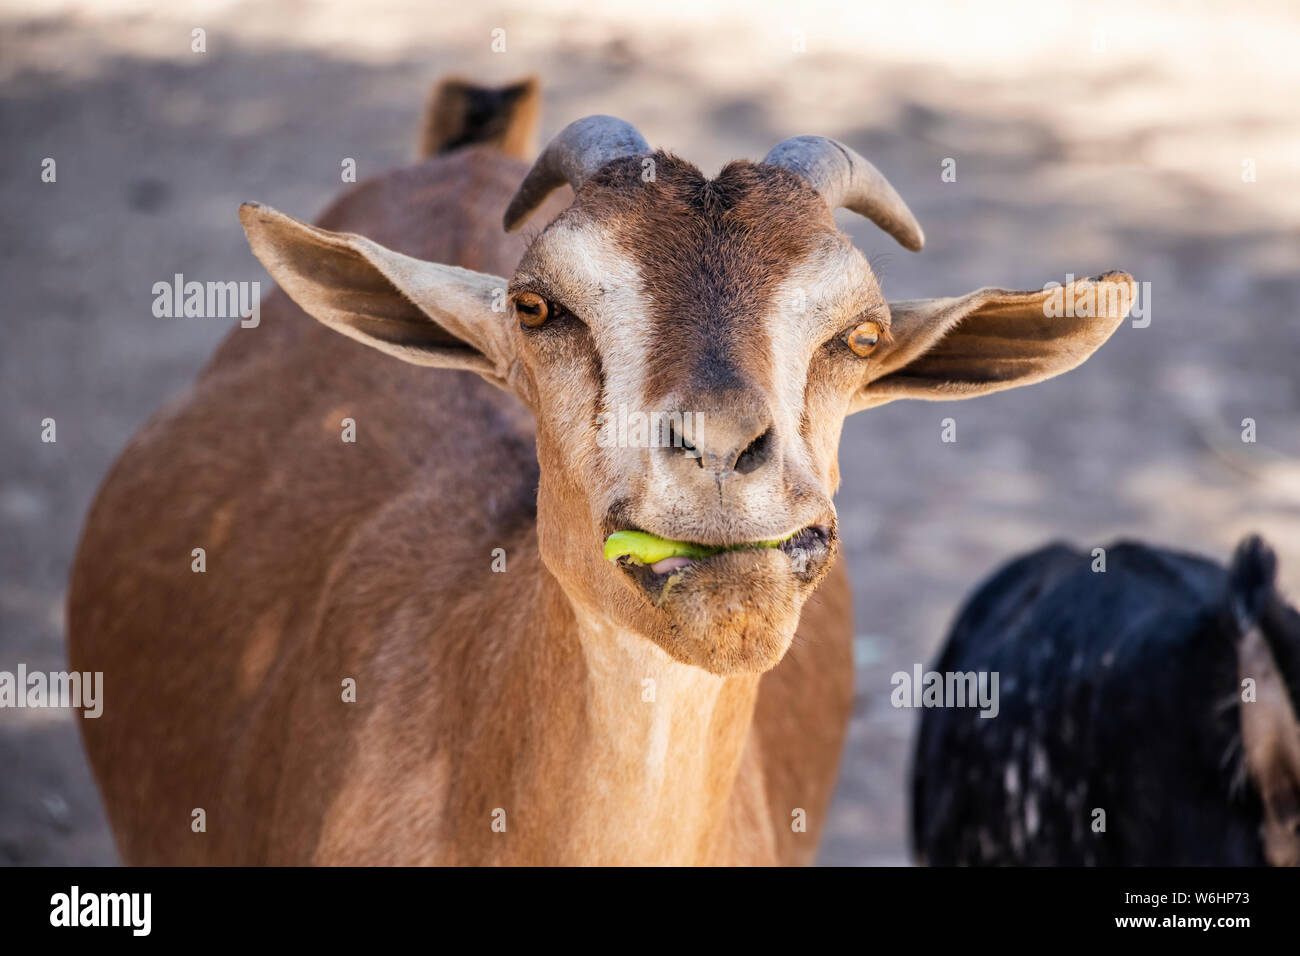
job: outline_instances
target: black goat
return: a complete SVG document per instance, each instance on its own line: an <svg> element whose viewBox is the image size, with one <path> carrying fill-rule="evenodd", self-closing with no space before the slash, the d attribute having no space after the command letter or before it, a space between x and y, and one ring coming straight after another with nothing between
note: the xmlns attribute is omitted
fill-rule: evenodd
<svg viewBox="0 0 1300 956"><path fill-rule="evenodd" d="M1104 573L1098 559L1057 543L1011 561L984 584L963 608L933 669L940 673L997 672L1000 699L996 718L987 719L971 708L923 710L913 768L912 837L917 860L932 865L1295 865L1300 856L1300 616L1275 590L1276 556L1260 538L1251 536L1238 546L1229 569L1203 559L1125 541L1104 548Z"/></svg>

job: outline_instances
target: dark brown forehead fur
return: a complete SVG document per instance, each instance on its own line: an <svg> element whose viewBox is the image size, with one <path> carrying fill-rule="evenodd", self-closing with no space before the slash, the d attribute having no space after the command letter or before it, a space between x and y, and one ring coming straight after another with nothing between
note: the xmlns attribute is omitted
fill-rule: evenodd
<svg viewBox="0 0 1300 956"><path fill-rule="evenodd" d="M654 153L654 181L642 181L643 157L630 157L607 165L586 183L564 219L590 218L611 234L620 251L638 263L644 288L652 303L652 347L649 359L647 398L652 402L674 391L770 388L770 345L764 322L777 289L793 267L826 241L827 232L837 231L829 208L801 178L783 168L736 160L710 181L694 165L665 152Z"/></svg>

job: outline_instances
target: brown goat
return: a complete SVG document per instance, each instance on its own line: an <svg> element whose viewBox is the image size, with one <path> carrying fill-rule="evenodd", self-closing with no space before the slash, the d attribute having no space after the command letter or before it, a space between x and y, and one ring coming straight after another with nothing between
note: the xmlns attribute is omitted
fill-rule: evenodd
<svg viewBox="0 0 1300 956"><path fill-rule="evenodd" d="M850 593L834 526L838 436L846 413L900 398L958 399L1044 379L1080 364L1123 320L1131 280L1116 273L1074 287L1112 305L1094 317L1047 318L1046 293L985 289L964 297L887 304L864 257L834 225L831 209L843 204L870 217L910 249L921 247L921 229L881 174L848 148L817 136L786 140L761 163L733 162L711 181L685 161L649 149L633 127L605 116L572 123L530 168L510 155L530 139L537 92L527 84L494 94L456 83L436 94L423 142L442 153L350 190L312 227L257 204L240 210L253 250L278 282L256 329L235 329L192 387L137 434L106 480L86 525L68 599L72 666L105 673L105 714L81 725L123 859L131 863L795 863L813 859L836 773L852 697ZM618 530L651 533L685 551L657 561L605 560L601 543ZM608 424L629 408L695 424L665 443L628 440ZM543 205L548 226L530 243L503 232ZM566 181L576 190L571 205L546 196ZM191 570L193 548L205 548L206 571ZM354 421L356 442L340 441L344 418Z"/></svg>

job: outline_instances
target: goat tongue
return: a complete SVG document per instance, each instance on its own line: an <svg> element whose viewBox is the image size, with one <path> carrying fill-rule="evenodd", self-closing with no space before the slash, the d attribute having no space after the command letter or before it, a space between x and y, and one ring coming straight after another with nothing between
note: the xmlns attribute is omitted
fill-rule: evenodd
<svg viewBox="0 0 1300 956"><path fill-rule="evenodd" d="M651 569L654 573L659 575L668 574L672 572L688 566L692 564L692 559L681 556L675 556L666 558L652 564Z"/></svg>

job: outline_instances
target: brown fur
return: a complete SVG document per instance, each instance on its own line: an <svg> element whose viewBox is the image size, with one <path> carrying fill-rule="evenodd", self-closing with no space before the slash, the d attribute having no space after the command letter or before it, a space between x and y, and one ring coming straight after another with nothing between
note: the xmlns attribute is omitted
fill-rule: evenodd
<svg viewBox="0 0 1300 956"><path fill-rule="evenodd" d="M585 711L585 665L572 634L567 602L538 560L534 526L538 475L530 417L514 399L465 372L433 372L402 364L328 331L277 291L267 299L259 329L233 331L191 391L162 411L132 442L106 481L88 520L72 582L69 609L70 655L75 668L106 672L106 713L81 725L121 853L128 863L806 862L812 858L832 788L851 698L847 583L841 571L826 584L827 603L810 605L797 650L767 676L738 678L716 709L706 737L720 764L664 784L672 797L657 828L635 820L640 800L613 807L619 788L639 786L606 747L640 732L633 726L592 726ZM411 256L497 272L509 271L523 244L495 225L524 165L477 147L360 186L325 213L321 225L366 234ZM357 445L339 442L340 419L358 421ZM494 546L507 549L508 573L488 573ZM788 832L794 807L808 810L808 833ZM207 574L189 570L193 547L207 547ZM695 834L690 845L663 845L656 832ZM342 704L340 681L357 679L358 703ZM642 672L633 672L625 689L629 700L640 703ZM207 810L207 833L189 829L195 807ZM506 809L507 832L492 832L491 811ZM463 489L459 505L448 503L447 489Z"/></svg>
<svg viewBox="0 0 1300 956"><path fill-rule="evenodd" d="M640 263L648 298L654 304L649 405L658 408L670 395L697 390L770 389L770 344L763 320L788 269L812 254L834 225L829 209L811 188L785 169L742 162L729 163L714 180L706 179L693 164L661 151L653 155L655 179L643 181L643 158L636 157L609 164L586 185L574 215L615 224L614 239L628 257Z"/></svg>

